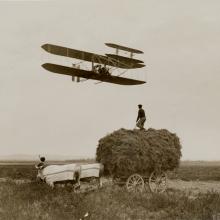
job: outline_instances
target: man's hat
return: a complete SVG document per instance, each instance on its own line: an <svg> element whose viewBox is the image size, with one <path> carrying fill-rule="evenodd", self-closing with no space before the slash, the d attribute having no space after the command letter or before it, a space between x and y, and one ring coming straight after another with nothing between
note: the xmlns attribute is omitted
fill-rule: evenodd
<svg viewBox="0 0 220 220"><path fill-rule="evenodd" d="M45 161L45 157L40 157L40 159L43 163Z"/></svg>
<svg viewBox="0 0 220 220"><path fill-rule="evenodd" d="M140 105L139 103L138 107L142 107L141 103Z"/></svg>

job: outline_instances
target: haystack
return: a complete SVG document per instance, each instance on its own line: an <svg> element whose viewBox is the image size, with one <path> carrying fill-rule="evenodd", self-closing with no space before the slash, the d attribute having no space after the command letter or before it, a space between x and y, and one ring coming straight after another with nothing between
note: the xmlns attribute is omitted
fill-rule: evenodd
<svg viewBox="0 0 220 220"><path fill-rule="evenodd" d="M177 167L178 167L181 155L181 147L179 139L176 134L172 133L165 129L156 130L151 128L147 130L127 130L122 128L112 133L107 135L99 140L99 142L96 153L96 158L97 162L101 162L104 166L105 174L115 176L128 176L134 173L139 173L144 175L148 175L154 171L165 171L172 170Z"/></svg>

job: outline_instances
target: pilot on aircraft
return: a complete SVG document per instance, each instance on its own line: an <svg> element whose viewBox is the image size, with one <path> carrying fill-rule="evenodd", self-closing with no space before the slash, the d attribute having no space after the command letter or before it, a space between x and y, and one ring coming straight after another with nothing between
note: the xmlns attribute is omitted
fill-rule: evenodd
<svg viewBox="0 0 220 220"><path fill-rule="evenodd" d="M101 73L104 74L106 74L106 68L103 66L101 69Z"/></svg>
<svg viewBox="0 0 220 220"><path fill-rule="evenodd" d="M110 75L109 70L107 67L103 66L101 69L101 73L103 74Z"/></svg>
<svg viewBox="0 0 220 220"><path fill-rule="evenodd" d="M94 71L97 73L101 74L105 74L109 75L110 73L109 74L109 69L104 66L99 65L95 65L97 66L94 66Z"/></svg>
<svg viewBox="0 0 220 220"><path fill-rule="evenodd" d="M99 65L95 65L94 67L94 71L97 73L100 73L101 65L97 64Z"/></svg>
<svg viewBox="0 0 220 220"><path fill-rule="evenodd" d="M93 71L96 73L110 75L109 68L105 67L107 66L101 66L99 63L97 66L96 64L93 68Z"/></svg>

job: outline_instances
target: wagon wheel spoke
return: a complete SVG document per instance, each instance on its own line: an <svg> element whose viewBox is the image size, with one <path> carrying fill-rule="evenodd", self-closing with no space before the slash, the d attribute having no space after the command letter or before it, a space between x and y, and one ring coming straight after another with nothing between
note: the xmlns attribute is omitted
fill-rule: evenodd
<svg viewBox="0 0 220 220"><path fill-rule="evenodd" d="M136 184L138 180L136 179L138 178L134 176L131 178L133 182L134 183Z"/></svg>
<svg viewBox="0 0 220 220"><path fill-rule="evenodd" d="M142 182L141 179L136 179L136 183L138 183Z"/></svg>
<svg viewBox="0 0 220 220"><path fill-rule="evenodd" d="M130 192L131 191L135 191L136 187L134 187L134 186L130 184L130 186L127 186L127 190Z"/></svg>
<svg viewBox="0 0 220 220"><path fill-rule="evenodd" d="M142 181L140 181L135 184L137 185L142 185Z"/></svg>
<svg viewBox="0 0 220 220"><path fill-rule="evenodd" d="M135 184L138 185L142 186L143 185L143 181L141 180Z"/></svg>
<svg viewBox="0 0 220 220"><path fill-rule="evenodd" d="M166 182L166 177L162 177L160 180L160 182Z"/></svg>
<svg viewBox="0 0 220 220"><path fill-rule="evenodd" d="M144 181L142 177L138 174L134 174L132 175L127 179L126 186L128 191L131 192L131 191L134 192L141 192L143 190L144 186Z"/></svg>
<svg viewBox="0 0 220 220"><path fill-rule="evenodd" d="M134 186L130 184L131 185L127 185L127 188L130 189Z"/></svg>
<svg viewBox="0 0 220 220"><path fill-rule="evenodd" d="M155 174L153 173L152 177L151 175L151 180L152 182L156 182L157 178Z"/></svg>
<svg viewBox="0 0 220 220"><path fill-rule="evenodd" d="M160 177L160 181L158 186L159 192L164 192L166 189L166 176L163 172Z"/></svg>
<svg viewBox="0 0 220 220"><path fill-rule="evenodd" d="M149 182L149 186L151 191L157 193L161 193L165 191L166 189L166 174L163 172L159 174L158 174L155 172L154 172L150 175Z"/></svg>
<svg viewBox="0 0 220 220"><path fill-rule="evenodd" d="M135 190L135 188L131 186L130 187L126 189L130 192Z"/></svg>
<svg viewBox="0 0 220 220"><path fill-rule="evenodd" d="M158 184L160 185L164 185L165 187L166 183L165 181Z"/></svg>
<svg viewBox="0 0 220 220"><path fill-rule="evenodd" d="M132 188L133 186L134 185L130 183L128 184L127 185L128 188Z"/></svg>

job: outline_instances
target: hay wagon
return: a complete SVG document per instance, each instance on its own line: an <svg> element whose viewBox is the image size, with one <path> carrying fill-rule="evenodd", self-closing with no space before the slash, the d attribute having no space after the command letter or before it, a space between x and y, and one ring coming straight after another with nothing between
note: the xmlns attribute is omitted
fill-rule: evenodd
<svg viewBox="0 0 220 220"><path fill-rule="evenodd" d="M167 177L165 172L175 170L179 165L181 154L181 146L180 141L176 134L172 133L165 129L160 129L158 130L150 128L142 131L138 130L129 130L122 128L107 135L99 140L99 143L96 152L96 161L102 163L104 166L104 173L112 177L114 183L125 185L128 191L142 191L149 188L152 192L161 193L165 191L167 187Z"/></svg>
<svg viewBox="0 0 220 220"><path fill-rule="evenodd" d="M128 192L142 192L145 190L150 189L151 192L156 193L162 193L166 190L167 186L167 177L166 173L162 171L160 172L153 171L148 175L144 174L134 173L128 176L114 176L113 178L113 182L116 184L121 185L125 185Z"/></svg>

